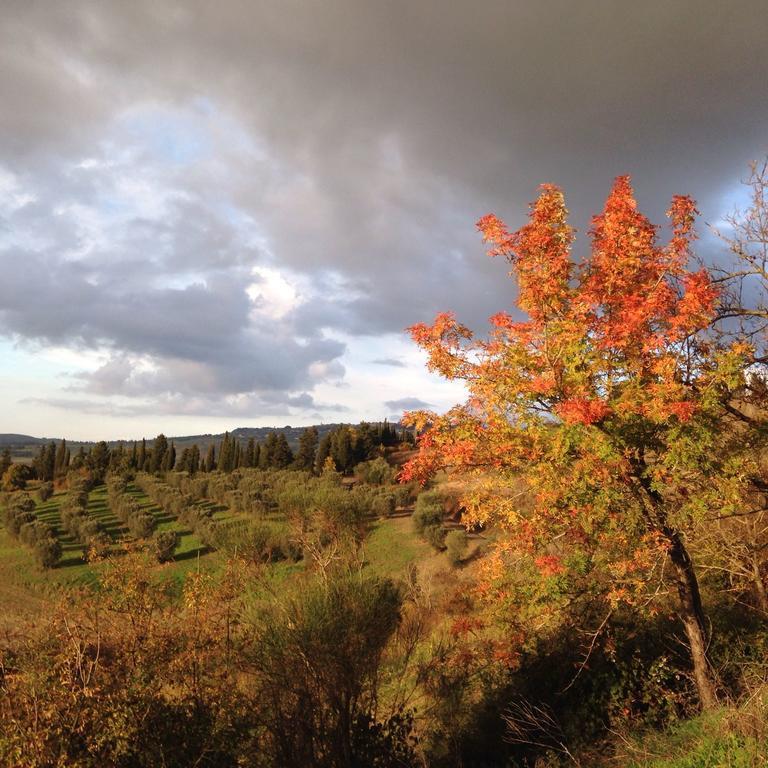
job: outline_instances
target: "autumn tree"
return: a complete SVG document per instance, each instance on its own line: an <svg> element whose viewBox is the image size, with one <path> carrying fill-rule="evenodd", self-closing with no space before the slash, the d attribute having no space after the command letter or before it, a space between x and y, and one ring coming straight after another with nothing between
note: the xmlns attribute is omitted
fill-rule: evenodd
<svg viewBox="0 0 768 768"><path fill-rule="evenodd" d="M495 522L504 533L487 566L491 594L495 578L531 571L565 607L567 596L602 588L607 605L653 603L649 581L670 573L675 586L678 610L690 647L693 674L703 708L716 704L715 682L707 658L707 626L696 568L690 554L687 534L703 514L743 507L746 479L755 474L756 432L729 414L729 404L741 387L752 350L742 342L719 348L705 335L716 308L717 292L706 270L689 271L696 209L690 197L675 196L668 212L673 232L667 245L658 243L657 228L638 211L628 177L619 177L590 231L591 251L581 263L572 259L573 236L561 190L543 185L525 226L513 233L493 214L477 222L492 255L507 257L518 287L517 318L503 312L491 317L492 329L487 339L479 339L450 314L440 314L432 325L418 324L411 329L414 340L429 353L429 367L448 379L464 381L470 398L442 416L426 412L407 414L407 422L422 430L418 455L403 468L402 479L427 478L441 467L466 476L464 504L471 522Z"/></svg>

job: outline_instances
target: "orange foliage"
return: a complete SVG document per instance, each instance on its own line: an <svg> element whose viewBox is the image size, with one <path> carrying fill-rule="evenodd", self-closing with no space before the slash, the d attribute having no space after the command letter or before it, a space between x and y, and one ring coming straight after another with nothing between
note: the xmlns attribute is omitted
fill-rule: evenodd
<svg viewBox="0 0 768 768"><path fill-rule="evenodd" d="M489 561L481 593L509 596L521 586L510 587L513 569L592 583L598 570L605 574L603 595L611 602L634 601L660 558L658 530L664 514L649 513L641 492L655 493L653 504L663 504L667 491L673 508L696 510L695 493L718 494L706 471L719 435L716 426L729 392L740 385L750 351L744 344L718 350L703 336L715 312L718 292L706 270L689 271L697 210L692 198L676 195L668 211L672 236L661 244L658 229L638 209L628 175L617 178L600 214L592 219L589 254L580 262L571 257L574 236L561 190L544 184L525 225L512 233L496 215L485 216L476 223L492 256L505 256L518 287L516 309L492 315L489 337L478 339L450 313L439 314L434 324L411 327L412 338L429 354L429 367L449 379L465 382L469 400L444 415L421 412L406 419L423 430L417 455L404 467L400 479L425 481L439 469L470 475L489 486L462 501L478 522L496 521L507 532ZM511 494L512 480L524 482L526 493ZM739 458L731 466L735 474L744 466Z"/></svg>

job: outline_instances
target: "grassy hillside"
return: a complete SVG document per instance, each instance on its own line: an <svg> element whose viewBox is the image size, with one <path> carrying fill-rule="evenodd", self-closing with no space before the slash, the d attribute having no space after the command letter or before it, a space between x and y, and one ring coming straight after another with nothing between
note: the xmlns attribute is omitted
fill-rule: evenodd
<svg viewBox="0 0 768 768"><path fill-rule="evenodd" d="M347 564L359 578L392 579L401 585L403 604L398 632L381 660L379 696L383 703L402 701L414 714L415 727L427 746L431 766L491 766L502 765L543 768L572 764L605 768L753 768L764 765L768 745L763 688L757 685L733 698L742 703L697 717L681 651L663 641L670 616L645 621L627 614L615 616L617 630L598 644L583 675L576 673L583 659L583 640L566 625L542 632L540 615L490 617L484 606L479 587L487 549L498 533L492 529L470 534L462 559L456 563L414 527L413 495L391 512L375 515L368 507L361 521L345 520L360 539ZM173 498L209 512L211 521L238 534L253 523L279 538L294 538L297 519L291 508L308 513L311 527L319 526L324 493L332 490L329 520L335 525L344 520L334 514L357 494L369 504L381 494L407 491L393 485L375 486L333 476L326 481L296 472L248 470L196 478L208 496L197 498L185 475L174 474L163 479L141 474L123 490L155 521L155 531L174 530L180 538L173 560L161 565L150 559L143 574L166 588L169 615L183 610L182 587L199 572L214 583L225 573L232 543L217 550L169 510ZM59 489L45 503L37 503L36 516L55 530L64 550L58 566L46 571L36 565L28 548L0 529L0 631L12 638L19 627L38 624L62 609L60 597L67 594L82 607L90 605L100 576L122 560L125 544L136 545L125 525L110 511L107 486L96 486L88 496L87 515L99 521L111 540L112 562L84 562L84 546L63 531L61 511L69 492ZM264 559L251 563L243 623L247 626L281 614L326 577L306 549L303 559ZM730 630L729 626L744 619L712 610L721 644L711 652L724 678L753 664L752 678L762 670L761 650L768 643L759 626ZM563 734L538 733L542 721L527 722L530 731L518 743L509 743L500 712L506 716L510 702L537 700ZM460 529L455 485L440 477L436 488L443 501L442 532ZM575 763L558 743L560 739L578 756ZM510 635L515 645L508 656Z"/></svg>
<svg viewBox="0 0 768 768"><path fill-rule="evenodd" d="M96 578L102 567L101 562L87 562L85 547L62 529L60 509L67 497L67 490L58 489L46 502L37 502L36 516L55 530L63 549L62 558L54 569L43 570L35 564L31 552L18 541L12 539L0 523L0 603L10 615L17 611L30 614L43 598L62 588L95 584ZM445 555L437 552L412 530L410 508L401 510L393 517L372 519L364 547L365 568L376 575L401 579L412 564L430 575L448 566ZM140 508L153 516L157 531L173 530L179 534L179 543L172 561L156 567L168 578L180 581L190 570L219 568L225 559L223 554L205 546L196 533L155 504L132 482L127 491L138 503ZM106 485L100 485L91 491L88 498L88 516L98 520L113 542L112 553L118 555L131 540L128 530L109 509ZM200 505L210 510L214 521L224 523L249 520L247 514L234 512L225 506L206 500ZM259 518L260 523L277 533L287 533L288 525L285 516L275 511L268 511ZM293 564L279 562L269 566L276 576L284 578L303 569L303 563ZM35 483L29 489L34 496Z"/></svg>

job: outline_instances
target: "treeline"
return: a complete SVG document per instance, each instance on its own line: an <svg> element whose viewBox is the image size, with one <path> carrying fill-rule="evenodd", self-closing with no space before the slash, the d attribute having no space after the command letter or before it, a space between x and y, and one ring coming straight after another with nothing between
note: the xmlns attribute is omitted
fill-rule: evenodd
<svg viewBox="0 0 768 768"><path fill-rule="evenodd" d="M102 440L86 450L82 445L73 455L65 439L57 445L53 442L41 446L31 465L14 464L8 447L0 455L0 475L4 489L9 491L23 489L28 481L35 478L43 482L61 481L70 472L87 472L95 484L103 483L108 473L147 472L154 474L176 470L193 474L217 471L229 473L239 469L297 469L319 474L328 467L345 474L350 473L356 465L376 456L381 450L403 444L413 445L413 433L391 425L386 421L372 424L363 422L356 426L340 425L321 438L316 427L309 427L301 434L295 452L291 447L284 432L273 432L261 443L250 437L246 442L226 432L221 441L209 445L204 455L199 446L194 444L178 452L173 440L160 433L149 445L146 439L112 448Z"/></svg>

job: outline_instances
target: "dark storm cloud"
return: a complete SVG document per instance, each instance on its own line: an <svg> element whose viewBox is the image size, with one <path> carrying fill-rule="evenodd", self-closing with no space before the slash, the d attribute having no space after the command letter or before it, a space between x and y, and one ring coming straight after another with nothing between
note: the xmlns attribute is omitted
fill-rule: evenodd
<svg viewBox="0 0 768 768"><path fill-rule="evenodd" d="M12 175L3 190L0 312L3 331L23 339L108 347L114 356L102 370L82 375L78 385L94 392L163 396L309 390L312 366L333 364L344 348L322 336L322 328L369 336L396 331L449 307L473 326L512 301L512 286L504 279L505 265L486 259L472 222L491 209L518 226L540 181L563 185L576 223L583 230L617 174L632 172L642 207L657 221L675 193L692 193L712 221L749 160L768 148L768 13L762 0L725 3L701 0L498 2L219 2L14 2L3 3L0 48L3 113L0 119L0 165ZM257 265L289 269L313 288L302 303L275 319L245 290ZM135 360L145 354L155 366L143 371Z"/></svg>

